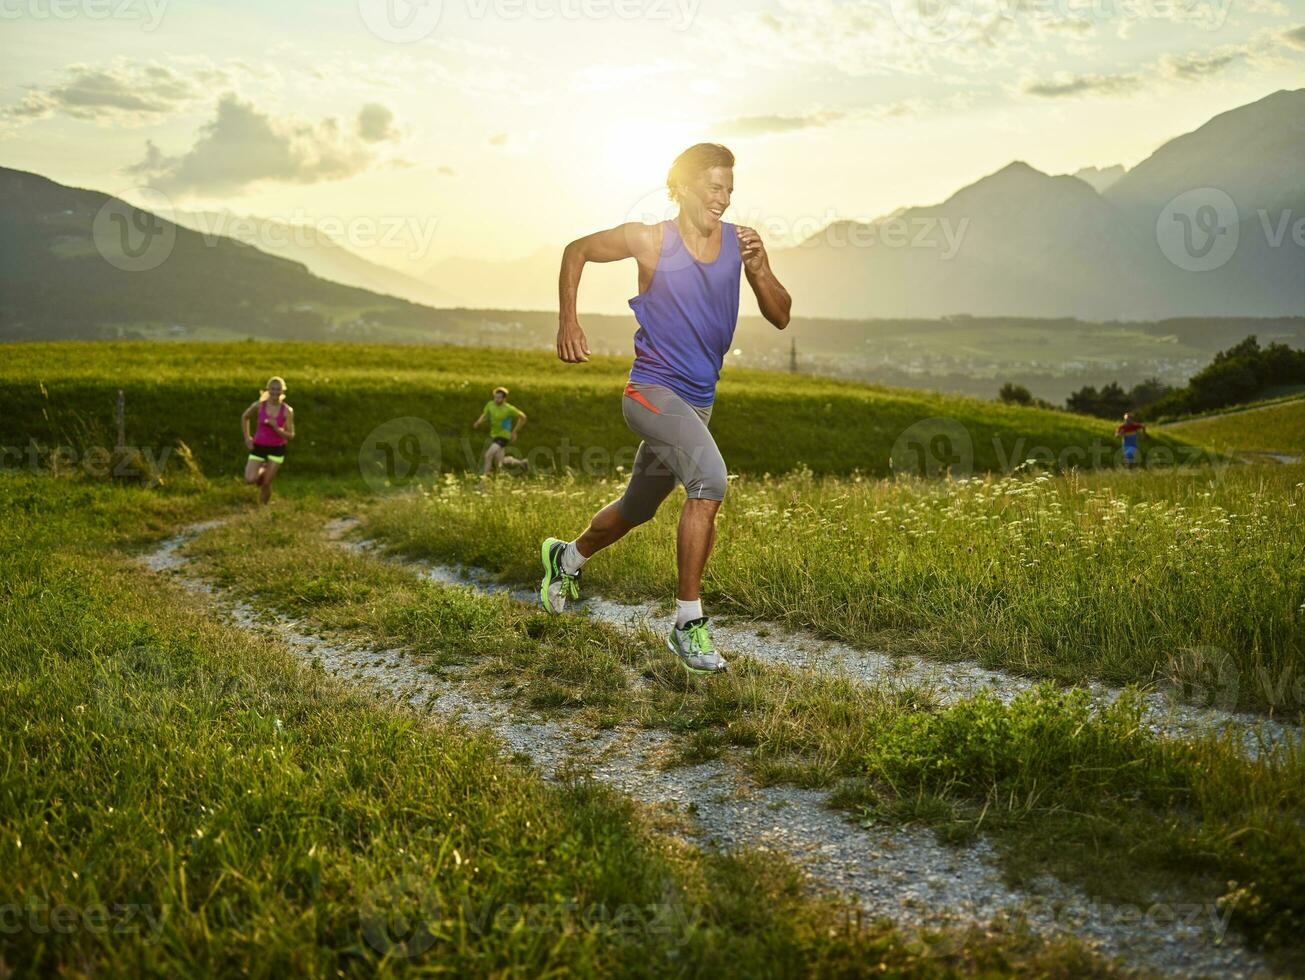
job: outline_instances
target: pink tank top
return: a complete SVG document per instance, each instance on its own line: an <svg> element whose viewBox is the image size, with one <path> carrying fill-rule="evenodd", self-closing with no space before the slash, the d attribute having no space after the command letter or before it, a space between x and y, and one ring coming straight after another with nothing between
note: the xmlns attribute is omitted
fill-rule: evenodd
<svg viewBox="0 0 1305 980"><path fill-rule="evenodd" d="M286 439L277 433L268 422L267 409L268 402L264 401L259 404L258 425L254 437L254 443L262 445L273 445L278 446L286 444ZM286 416L286 409L282 403L275 425L284 427Z"/></svg>

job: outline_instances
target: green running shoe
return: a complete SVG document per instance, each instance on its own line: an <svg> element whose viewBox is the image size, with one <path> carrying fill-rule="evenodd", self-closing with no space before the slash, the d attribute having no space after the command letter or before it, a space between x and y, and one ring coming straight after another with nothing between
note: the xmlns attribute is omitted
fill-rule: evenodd
<svg viewBox="0 0 1305 980"><path fill-rule="evenodd" d="M544 569L544 574L540 589L541 604L545 611L555 615L563 612L568 601L578 601L580 597L579 588L580 573L566 573L561 564L561 557L568 543L555 538L548 538L543 541L541 548L541 558Z"/></svg>
<svg viewBox="0 0 1305 980"><path fill-rule="evenodd" d="M673 628L666 642L671 651L677 655L686 669L693 673L704 674L715 673L727 669L728 664L715 649L708 628L708 619L704 617L686 623L682 628Z"/></svg>

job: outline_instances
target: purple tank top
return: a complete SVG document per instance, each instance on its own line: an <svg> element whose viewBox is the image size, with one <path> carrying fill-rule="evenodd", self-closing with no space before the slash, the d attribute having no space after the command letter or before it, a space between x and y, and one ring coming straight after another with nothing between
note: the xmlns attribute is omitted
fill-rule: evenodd
<svg viewBox="0 0 1305 980"><path fill-rule="evenodd" d="M662 246L650 287L628 301L639 325L635 335L635 357L629 378L634 382L664 385L694 407L711 406L723 361L731 345L738 318L742 262L734 223L721 222L721 251L713 262L701 263L688 253L674 221L664 221Z"/></svg>

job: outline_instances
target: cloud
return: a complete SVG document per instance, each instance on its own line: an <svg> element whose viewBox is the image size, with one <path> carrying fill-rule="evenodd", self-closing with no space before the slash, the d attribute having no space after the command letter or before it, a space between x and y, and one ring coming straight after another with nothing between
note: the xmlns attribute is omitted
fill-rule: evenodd
<svg viewBox="0 0 1305 980"><path fill-rule="evenodd" d="M1046 80L1026 79L1021 86L1021 92L1042 98L1061 98L1092 94L1123 94L1134 90L1141 85L1141 78L1134 74L1101 75L1097 74L1074 74L1061 72Z"/></svg>
<svg viewBox="0 0 1305 980"><path fill-rule="evenodd" d="M1127 94L1142 89L1154 89L1170 83L1184 84L1200 82L1240 66L1266 67L1284 60L1277 50L1286 35L1261 32L1246 41L1183 54L1167 54L1148 64L1139 66L1135 71L1107 75L1058 73L1049 79L1025 78L1020 86L1021 93L1042 98L1057 98L1096 94L1107 95Z"/></svg>
<svg viewBox="0 0 1305 980"><path fill-rule="evenodd" d="M358 135L365 142L372 143L395 140L399 135L393 124L395 118L393 112L385 106L378 103L369 103L360 110L357 122Z"/></svg>
<svg viewBox="0 0 1305 980"><path fill-rule="evenodd" d="M711 128L710 134L722 138L744 138L783 134L829 126L839 123L861 123L965 109L972 103L972 93L956 93L949 97L929 99L917 97L903 100L882 102L839 109L816 109L796 114L768 114L738 117L720 122Z"/></svg>
<svg viewBox="0 0 1305 980"><path fill-rule="evenodd" d="M1305 25L1284 31L1281 35L1282 41L1290 46L1305 50Z"/></svg>
<svg viewBox="0 0 1305 980"><path fill-rule="evenodd" d="M145 63L122 62L111 66L99 68L76 64L64 70L63 81L48 87L31 87L19 103L0 110L0 115L11 119L28 120L44 118L61 113L80 120L127 124L144 124L152 122L199 97L201 92L191 81L161 65Z"/></svg>
<svg viewBox="0 0 1305 980"><path fill-rule="evenodd" d="M1165 55L1160 62L1160 70L1165 77L1176 80L1185 81L1197 80L1217 74L1234 65L1245 61L1250 54L1246 50L1225 50L1220 53L1180 55Z"/></svg>
<svg viewBox="0 0 1305 980"><path fill-rule="evenodd" d="M718 124L715 130L722 138L744 138L771 134L786 133L804 129L822 127L845 117L843 113L834 111L822 111L801 115L783 115L771 114L740 117Z"/></svg>
<svg viewBox="0 0 1305 980"><path fill-rule="evenodd" d="M145 158L124 172L149 179L154 187L162 191L207 194L235 193L263 181L304 184L346 178L362 172L376 161L369 143L344 131L332 116L315 123L292 118L276 119L230 93L220 99L214 119L202 127L198 139L188 151L176 156L165 155L153 142L148 142Z"/></svg>

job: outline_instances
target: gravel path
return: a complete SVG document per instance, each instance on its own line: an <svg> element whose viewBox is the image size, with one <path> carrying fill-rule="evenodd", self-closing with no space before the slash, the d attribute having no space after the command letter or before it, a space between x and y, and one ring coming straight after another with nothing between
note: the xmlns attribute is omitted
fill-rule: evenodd
<svg viewBox="0 0 1305 980"><path fill-rule="evenodd" d="M185 572L184 543L217 521L186 528L144 557L144 564L211 598L217 608L244 629L269 632L303 659L348 682L365 686L380 698L493 731L512 752L530 757L545 774L579 770L647 805L676 814L687 835L710 847L742 846L782 854L803 870L814 888L855 902L869 918L887 917L905 928L982 925L998 917L1015 918L1043 936L1071 933L1100 952L1135 967L1176 976L1271 977L1266 964L1228 937L1211 908L1107 908L1054 880L1040 882L1036 893L1014 891L1004 885L990 846L982 841L963 849L943 846L928 829L856 826L828 808L825 793L788 787L757 787L727 758L690 766L665 767L674 742L668 733L623 726L601 732L539 716L475 691L452 671L437 677L402 649L375 650L333 642L305 632L301 624L282 616L263 614ZM631 609L647 617L647 609L592 602L590 613L628 623ZM429 578L467 586L467 577L447 569L429 569ZM334 522L327 529L338 538L351 528L351 522Z"/></svg>
<svg viewBox="0 0 1305 980"><path fill-rule="evenodd" d="M712 635L725 656L744 654L764 662L842 675L861 683L894 689L907 688L926 691L942 705L965 699L985 691L1006 703L1041 682L1036 679L984 668L973 662L942 663L912 656L894 657L817 637L809 632L764 622L742 623L734 620L727 624L712 622ZM1267 748L1301 739L1300 726L1248 713L1184 703L1172 690L1154 690L1146 695L1144 720L1157 734L1180 739L1229 729L1235 733L1245 753L1253 759ZM537 591L501 584L488 570L402 559L385 555L382 544L345 538L358 522L342 518L327 525L327 532L345 547L368 551L414 568L422 577L445 584L469 587L486 594L505 593L524 602L538 603ZM664 632L670 622L654 603L630 604L587 595L574 610L619 627ZM1111 704L1123 691L1094 681L1082 685L1100 704Z"/></svg>

